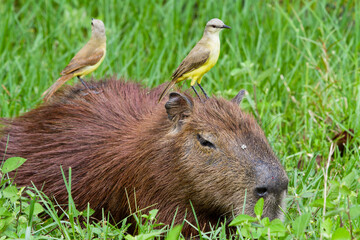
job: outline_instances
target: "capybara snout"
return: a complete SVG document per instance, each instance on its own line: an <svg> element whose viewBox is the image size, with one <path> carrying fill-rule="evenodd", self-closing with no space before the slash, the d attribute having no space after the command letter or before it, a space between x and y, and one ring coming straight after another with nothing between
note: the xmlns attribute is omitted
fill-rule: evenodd
<svg viewBox="0 0 360 240"><path fill-rule="evenodd" d="M288 184L288 178L286 174L283 169L278 167L279 166L274 166L271 164L262 163L262 164L255 167L255 170L258 177L257 178L257 184L255 188L256 194L260 197L266 197L269 195L273 195L276 197L280 194L287 190Z"/></svg>
<svg viewBox="0 0 360 240"><path fill-rule="evenodd" d="M286 174L278 159L272 150L261 128L250 114L245 113L238 107L244 93L242 90L232 101L214 97L203 101L185 94L174 92L161 102L157 102L162 88L146 89L135 83L116 80L108 80L91 84L99 94L84 94L81 85L66 88L53 96L50 101L12 120L3 120L4 126L1 131L0 152L0 159L16 156L27 158L27 162L19 168L15 180L19 186L34 184L50 196L54 196L59 203L66 203L68 194L64 185L60 169L60 164L67 174L67 168L72 167L72 196L79 210L86 209L88 202L95 211L93 217L100 219L102 215L102 209L111 213L112 219L119 221L133 213L134 209L143 209L152 206L159 209L158 221L171 225L176 212L175 223L182 223L185 216L188 221L196 225L192 209L196 212L198 223L203 230L209 229L209 223L216 225L221 217L231 219L234 215L242 213L245 202L245 214L254 215L254 205L261 196L265 201L263 216L271 219L283 216L280 209L283 204L288 182ZM183 234L188 235L198 231L186 223L183 228Z"/></svg>
<svg viewBox="0 0 360 240"><path fill-rule="evenodd" d="M258 161L255 168L257 179L256 185L253 194L259 198L263 197L265 201L273 203L267 205L263 214L271 220L275 218L283 218L283 213L280 208L284 209L284 197L286 196L288 187L288 178L283 168L277 164L267 163L262 162L264 161ZM269 207L272 206L272 209Z"/></svg>

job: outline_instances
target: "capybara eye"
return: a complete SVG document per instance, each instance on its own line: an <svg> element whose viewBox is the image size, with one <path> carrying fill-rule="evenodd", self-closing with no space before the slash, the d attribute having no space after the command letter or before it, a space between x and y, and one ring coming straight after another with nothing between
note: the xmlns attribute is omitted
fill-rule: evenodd
<svg viewBox="0 0 360 240"><path fill-rule="evenodd" d="M197 138L201 145L207 147L211 148L216 149L215 145L209 141L205 139L199 134L197 134Z"/></svg>

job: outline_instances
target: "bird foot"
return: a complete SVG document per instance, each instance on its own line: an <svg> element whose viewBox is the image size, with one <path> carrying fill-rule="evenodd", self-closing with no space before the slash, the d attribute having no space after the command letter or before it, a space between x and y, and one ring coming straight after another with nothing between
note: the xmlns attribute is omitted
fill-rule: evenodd
<svg viewBox="0 0 360 240"><path fill-rule="evenodd" d="M96 94L96 95L101 93L104 91L102 90L98 90L96 87L92 86L88 86L88 87L81 89L81 93L82 91L81 95L84 96L88 95L89 94Z"/></svg>

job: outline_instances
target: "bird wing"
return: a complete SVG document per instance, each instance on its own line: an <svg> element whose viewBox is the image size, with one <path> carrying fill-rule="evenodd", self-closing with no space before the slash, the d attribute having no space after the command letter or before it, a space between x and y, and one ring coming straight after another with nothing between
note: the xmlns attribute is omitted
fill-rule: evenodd
<svg viewBox="0 0 360 240"><path fill-rule="evenodd" d="M201 45L196 45L181 63L172 75L172 79L176 79L179 78L186 73L187 73L198 68L204 64L209 59L210 53L210 49L205 47Z"/></svg>
<svg viewBox="0 0 360 240"><path fill-rule="evenodd" d="M74 56L68 65L64 68L60 74L63 75L70 74L83 67L95 65L97 63L98 63L103 56L105 52L102 48L98 48L92 51L88 51L88 52L89 53L79 54L83 52L80 51Z"/></svg>

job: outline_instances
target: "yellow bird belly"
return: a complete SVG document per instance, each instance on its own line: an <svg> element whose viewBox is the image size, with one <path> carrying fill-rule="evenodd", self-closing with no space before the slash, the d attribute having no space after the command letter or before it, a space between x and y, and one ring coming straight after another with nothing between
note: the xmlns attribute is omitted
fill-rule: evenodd
<svg viewBox="0 0 360 240"><path fill-rule="evenodd" d="M81 71L76 71L78 72L74 73L74 76L78 76L82 77L91 73L97 69L103 61L105 57L106 53L106 52L105 50L104 54L100 60L95 65L87 66L81 69Z"/></svg>
<svg viewBox="0 0 360 240"><path fill-rule="evenodd" d="M192 79L191 84L191 86L195 85L196 82L201 83L201 80L204 74L205 74L212 68L213 68L217 61L219 56L219 51L214 51L214 53L212 54L210 54L209 59L201 66L200 67L189 72L184 74L184 75L177 80L177 82L179 82L186 79Z"/></svg>

